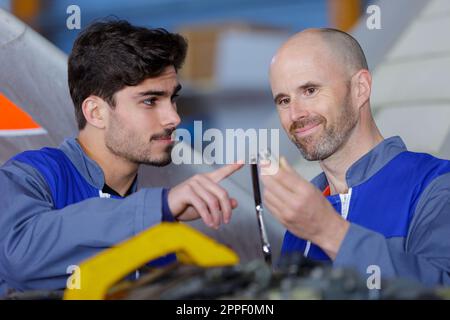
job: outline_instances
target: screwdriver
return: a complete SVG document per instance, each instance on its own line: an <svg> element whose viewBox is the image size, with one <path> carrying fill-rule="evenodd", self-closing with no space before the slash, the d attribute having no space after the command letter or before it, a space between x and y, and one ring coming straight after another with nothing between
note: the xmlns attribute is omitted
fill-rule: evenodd
<svg viewBox="0 0 450 320"><path fill-rule="evenodd" d="M262 204L260 188L258 171L258 167L256 158L251 158L251 171L253 188L253 192L255 204L256 213L258 224L260 236L262 244L262 249L265 262L272 267L272 258L271 247L268 238L264 223L263 216L263 208Z"/></svg>

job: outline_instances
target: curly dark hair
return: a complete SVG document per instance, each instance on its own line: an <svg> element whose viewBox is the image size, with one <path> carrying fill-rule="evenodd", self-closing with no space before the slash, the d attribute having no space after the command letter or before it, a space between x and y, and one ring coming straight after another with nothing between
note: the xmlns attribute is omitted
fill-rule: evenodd
<svg viewBox="0 0 450 320"><path fill-rule="evenodd" d="M86 121L82 109L82 103L90 95L97 95L106 101L111 107L115 107L114 94L126 86L136 86L147 78L159 76L168 66L173 66L176 70L180 69L185 59L187 48L187 42L181 35L169 32L163 28L153 29L134 26L123 20L103 21L94 23L81 32L75 41L68 62L68 78L70 93L74 104L77 123L80 130L85 127Z"/></svg>

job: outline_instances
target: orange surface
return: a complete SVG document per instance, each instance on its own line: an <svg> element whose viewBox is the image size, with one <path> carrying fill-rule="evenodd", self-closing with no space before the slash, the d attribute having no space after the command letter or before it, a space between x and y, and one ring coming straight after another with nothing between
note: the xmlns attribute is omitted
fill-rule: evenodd
<svg viewBox="0 0 450 320"><path fill-rule="evenodd" d="M357 22L362 13L362 5L361 0L329 0L328 2L330 23L334 27L344 31L350 31L354 26Z"/></svg>
<svg viewBox="0 0 450 320"><path fill-rule="evenodd" d="M33 129L37 129L41 128L27 113L22 110L2 94L0 92L0 130L14 130Z"/></svg>
<svg viewBox="0 0 450 320"><path fill-rule="evenodd" d="M326 196L330 196L331 194L331 190L329 184L325 189L324 191L323 189L323 195Z"/></svg>
<svg viewBox="0 0 450 320"><path fill-rule="evenodd" d="M14 15L20 19L28 23L33 22L37 17L41 9L41 0L11 0L11 10Z"/></svg>

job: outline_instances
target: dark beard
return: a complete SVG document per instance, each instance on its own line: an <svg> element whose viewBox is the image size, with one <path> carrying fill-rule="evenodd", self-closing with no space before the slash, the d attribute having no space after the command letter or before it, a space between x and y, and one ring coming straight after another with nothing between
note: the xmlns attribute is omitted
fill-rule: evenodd
<svg viewBox="0 0 450 320"><path fill-rule="evenodd" d="M149 149L141 145L134 145L138 140L135 134L127 132L125 132L119 122L115 122L112 126L111 132L107 134L105 140L106 146L110 151L112 153L119 157L127 160L138 165L142 164L160 167L166 166L172 162L171 153L174 144L168 145L160 155L155 157L150 153ZM162 132L154 135L149 139L148 144L150 145L154 140L171 135L176 128L168 128Z"/></svg>

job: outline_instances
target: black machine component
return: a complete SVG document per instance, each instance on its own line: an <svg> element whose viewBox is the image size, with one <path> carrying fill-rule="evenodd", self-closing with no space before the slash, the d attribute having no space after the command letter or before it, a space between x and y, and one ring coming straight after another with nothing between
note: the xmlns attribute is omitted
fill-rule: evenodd
<svg viewBox="0 0 450 320"><path fill-rule="evenodd" d="M141 278L141 285L122 289L120 299L244 299L254 299L297 300L301 299L338 300L356 299L362 300L399 299L441 299L449 296L449 292L429 289L411 281L401 280L382 281L380 290L368 288L365 278L353 270L343 269L334 269L330 264L317 262L308 259L299 253L283 256L275 270L264 261L256 260L246 264L230 267L203 269L199 267L175 265L163 271L152 270ZM159 276L155 277L155 272L159 272ZM119 298L112 294L111 298Z"/></svg>
<svg viewBox="0 0 450 320"><path fill-rule="evenodd" d="M159 300L198 299L231 299L250 300L254 299L285 300L302 300L306 299L327 300L344 300L355 299L359 300L424 299L450 299L450 288L426 288L417 283L399 279L381 282L381 289L369 289L364 277L352 270L344 269L334 269L330 264L317 262L308 259L297 253L289 255L282 256L275 271L265 261L257 260L244 264L229 267L213 268L203 268L175 263L167 267L155 269L151 268L142 269L142 276L136 281L122 281L112 288L107 295L107 299ZM33 291L31 292L12 292L2 299L17 300L30 300L62 299L62 291Z"/></svg>

